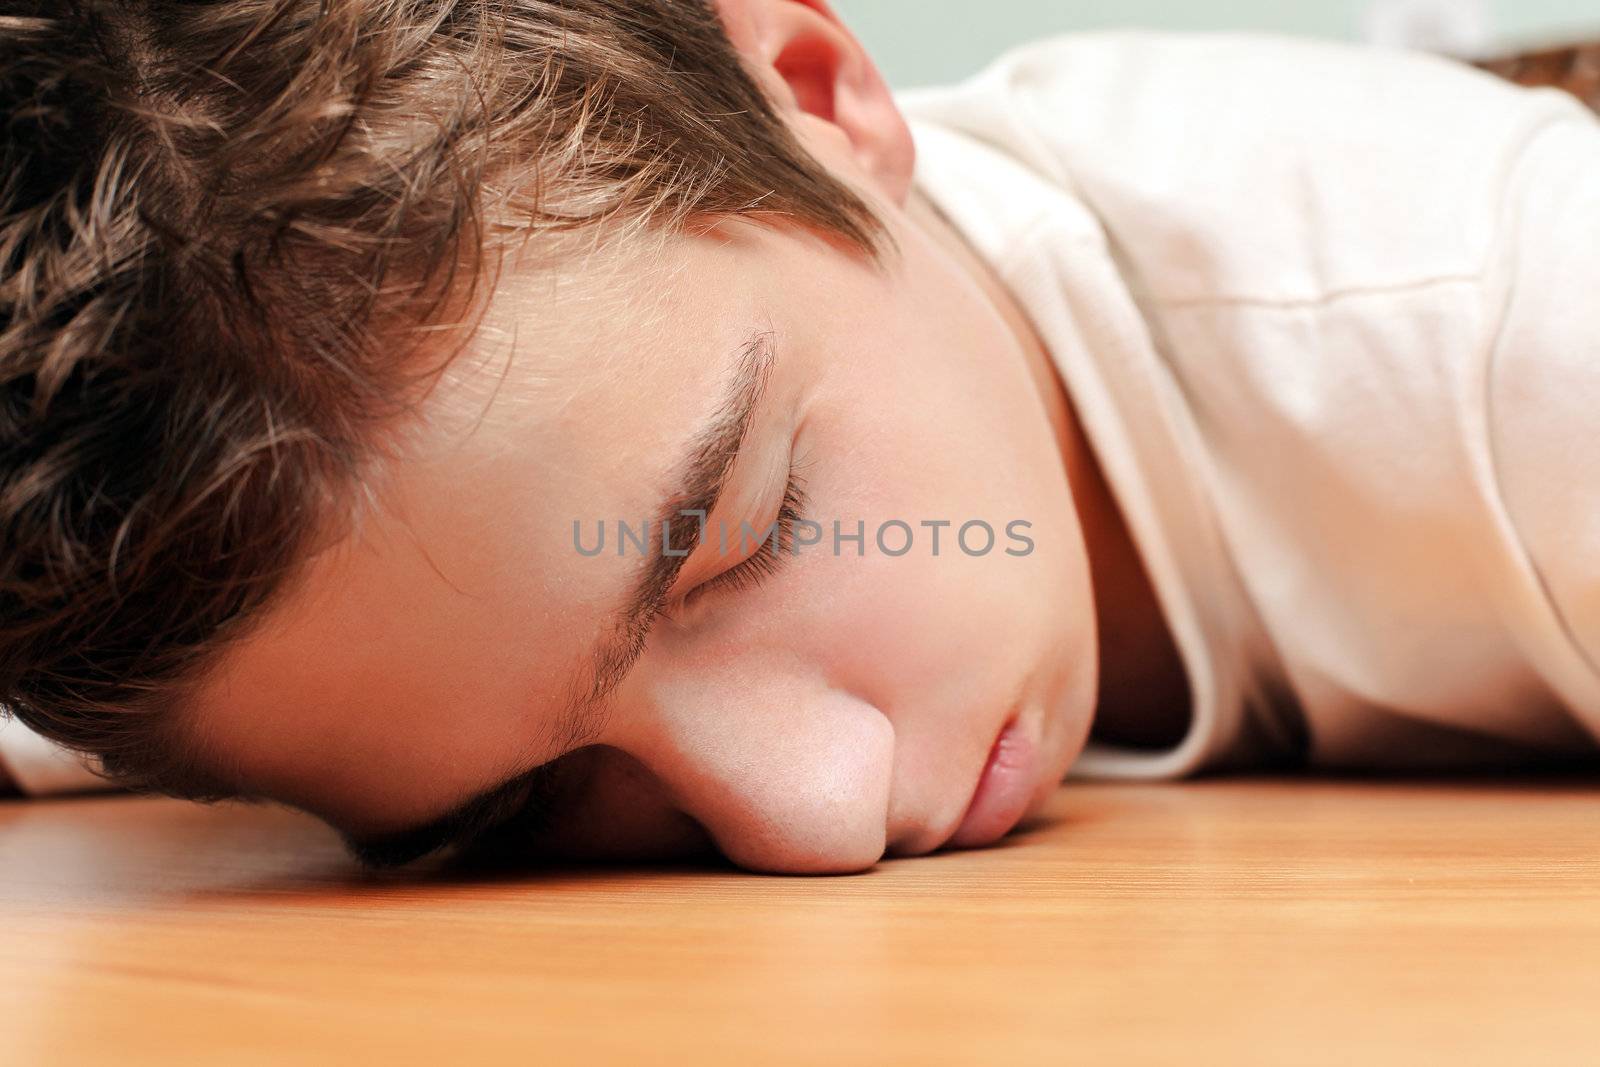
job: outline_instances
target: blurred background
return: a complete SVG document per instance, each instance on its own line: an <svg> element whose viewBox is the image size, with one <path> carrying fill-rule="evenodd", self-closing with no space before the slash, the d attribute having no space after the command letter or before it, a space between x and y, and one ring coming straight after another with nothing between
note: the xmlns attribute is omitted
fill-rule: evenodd
<svg viewBox="0 0 1600 1067"><path fill-rule="evenodd" d="M1475 57L1550 43L1600 37L1600 0L986 0L832 0L832 6L873 54L892 86L903 87L952 81L971 73L1008 47L1049 34L1079 30L1132 27L1184 30L1248 29L1403 45Z"/></svg>

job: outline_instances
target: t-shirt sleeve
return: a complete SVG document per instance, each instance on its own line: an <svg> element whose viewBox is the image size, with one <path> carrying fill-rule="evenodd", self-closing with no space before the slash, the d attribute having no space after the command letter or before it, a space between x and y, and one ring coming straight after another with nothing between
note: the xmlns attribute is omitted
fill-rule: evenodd
<svg viewBox="0 0 1600 1067"><path fill-rule="evenodd" d="M97 774L85 759L56 745L34 733L16 719L0 718L0 763L21 793L28 796L38 796L115 789L113 785Z"/></svg>
<svg viewBox="0 0 1600 1067"><path fill-rule="evenodd" d="M1571 116L1546 125L1526 146L1507 186L1503 235L1493 269L1501 282L1489 291L1501 303L1486 365L1485 414L1491 459L1512 537L1524 548L1530 579L1547 605L1542 633L1529 647L1542 672L1593 735L1600 739L1600 133L1595 117L1575 107Z"/></svg>

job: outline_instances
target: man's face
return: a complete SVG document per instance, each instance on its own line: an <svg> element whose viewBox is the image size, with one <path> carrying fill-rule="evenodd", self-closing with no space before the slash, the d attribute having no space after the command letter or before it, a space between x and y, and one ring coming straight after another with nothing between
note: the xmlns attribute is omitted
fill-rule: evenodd
<svg viewBox="0 0 1600 1067"><path fill-rule="evenodd" d="M737 221L642 252L548 272L506 262L477 335L411 423L355 531L318 557L258 630L229 652L186 723L196 744L252 790L317 813L354 838L386 838L441 818L490 788L513 815L498 836L538 853L654 857L713 844L736 863L758 870L803 872L861 870L881 857L991 841L1047 797L1083 745L1097 688L1093 602L1079 521L1030 348L958 257L903 200L866 193L898 245L878 267L831 241ZM661 519L709 494L724 481L690 554L663 569ZM971 804L998 737L1010 727L986 797ZM797 516L790 537L756 543L775 519ZM700 531L689 515L669 528L674 547ZM823 137L810 147L848 172L850 163ZM653 569L661 583L654 596L640 584Z"/></svg>

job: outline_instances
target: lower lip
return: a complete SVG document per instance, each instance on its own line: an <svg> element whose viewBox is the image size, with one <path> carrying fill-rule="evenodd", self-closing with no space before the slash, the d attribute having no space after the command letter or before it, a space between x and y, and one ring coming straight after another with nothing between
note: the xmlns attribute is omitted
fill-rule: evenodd
<svg viewBox="0 0 1600 1067"><path fill-rule="evenodd" d="M1038 753L1035 746L1024 736L1019 719L1013 719L1004 728L996 740L964 818L949 842L949 846L961 848L980 847L993 844L1014 828L1027 811L1038 781Z"/></svg>

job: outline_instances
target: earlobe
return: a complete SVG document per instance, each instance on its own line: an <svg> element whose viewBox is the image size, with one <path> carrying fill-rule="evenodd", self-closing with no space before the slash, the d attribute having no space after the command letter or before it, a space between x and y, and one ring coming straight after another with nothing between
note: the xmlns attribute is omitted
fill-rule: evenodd
<svg viewBox="0 0 1600 1067"><path fill-rule="evenodd" d="M894 203L903 204L909 191L914 163L914 147L910 132L889 89L866 52L822 0L717 0L717 6L731 41L777 104L811 148L807 127L821 126L817 133L827 138Z"/></svg>

